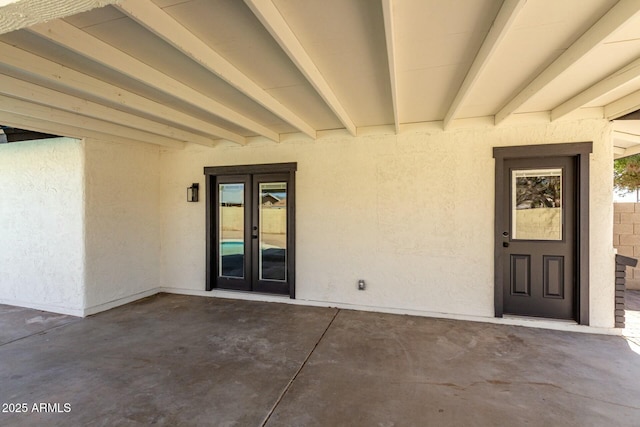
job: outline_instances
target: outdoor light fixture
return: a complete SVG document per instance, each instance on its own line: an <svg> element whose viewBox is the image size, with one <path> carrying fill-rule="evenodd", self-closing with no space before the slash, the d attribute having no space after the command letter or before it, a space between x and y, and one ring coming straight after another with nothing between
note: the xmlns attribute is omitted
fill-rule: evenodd
<svg viewBox="0 0 640 427"><path fill-rule="evenodd" d="M192 186L187 188L187 201L190 202L198 202L199 183L193 183Z"/></svg>

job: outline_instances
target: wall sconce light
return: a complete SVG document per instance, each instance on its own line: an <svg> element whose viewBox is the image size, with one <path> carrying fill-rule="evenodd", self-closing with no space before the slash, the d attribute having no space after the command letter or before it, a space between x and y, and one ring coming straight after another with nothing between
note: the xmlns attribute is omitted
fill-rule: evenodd
<svg viewBox="0 0 640 427"><path fill-rule="evenodd" d="M198 202L199 183L193 183L192 186L187 188L187 201L190 202Z"/></svg>

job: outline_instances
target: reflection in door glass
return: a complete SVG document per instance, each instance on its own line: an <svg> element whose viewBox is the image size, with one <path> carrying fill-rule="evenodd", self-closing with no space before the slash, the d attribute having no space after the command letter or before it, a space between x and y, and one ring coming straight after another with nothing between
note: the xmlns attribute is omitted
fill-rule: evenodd
<svg viewBox="0 0 640 427"><path fill-rule="evenodd" d="M245 274L244 271L244 259L245 255L244 240L244 184L240 183L234 183L230 184L219 184L219 215L220 219L219 224L219 258L219 276L226 277L243 278Z"/></svg>
<svg viewBox="0 0 640 427"><path fill-rule="evenodd" d="M512 204L511 208L512 234L513 239L530 240L562 240L562 169L512 170Z"/></svg>
<svg viewBox="0 0 640 427"><path fill-rule="evenodd" d="M259 183L259 222L260 226L259 243L260 247L259 264L260 280L276 280L283 281L287 280L286 263L287 197L287 182L277 182L273 183Z"/></svg>

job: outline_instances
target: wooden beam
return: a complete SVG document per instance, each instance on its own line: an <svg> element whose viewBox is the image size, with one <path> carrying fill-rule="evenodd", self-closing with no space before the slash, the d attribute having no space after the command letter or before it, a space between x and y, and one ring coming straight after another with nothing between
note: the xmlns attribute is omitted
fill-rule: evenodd
<svg viewBox="0 0 640 427"><path fill-rule="evenodd" d="M526 102L542 90L571 66L583 58L614 32L633 19L637 17L640 12L640 0L621 0L604 15L588 30L521 91L514 96L495 116L495 125L500 124Z"/></svg>
<svg viewBox="0 0 640 427"><path fill-rule="evenodd" d="M551 112L551 121L556 120L578 109L602 96L606 95L626 84L640 78L640 57L626 66L619 70L580 93L571 98L555 108Z"/></svg>
<svg viewBox="0 0 640 427"><path fill-rule="evenodd" d="M609 120L613 120L630 113L636 111L640 109L640 90L635 92L634 92L609 104L604 107L604 113L605 117Z"/></svg>
<svg viewBox="0 0 640 427"><path fill-rule="evenodd" d="M135 58L62 20L58 20L29 28L29 31L71 50L89 59L143 83L161 92L216 115L228 121L272 140L279 141L279 134L272 130L212 99L207 97L200 92L146 64Z"/></svg>
<svg viewBox="0 0 640 427"><path fill-rule="evenodd" d="M58 135L62 137L68 137L80 139L89 138L105 141L117 142L140 143L146 143L145 141L141 141L128 138L122 138L111 135L85 129L81 129L73 126L51 122L46 120L4 111L0 111L0 122L6 125L18 128L25 128L40 132Z"/></svg>
<svg viewBox="0 0 640 427"><path fill-rule="evenodd" d="M31 116L26 116L10 112L0 111L0 121L5 125L18 128L29 129L39 132L57 135L61 137L68 137L80 139L87 138L93 138L107 140L111 141L117 139L112 135L102 134L83 129L51 122L39 118L35 118Z"/></svg>
<svg viewBox="0 0 640 427"><path fill-rule="evenodd" d="M210 123L105 82L4 43L0 42L0 70L10 71L12 75L17 75L24 80L34 80L51 88L76 94L98 100L106 105L110 105L126 111L142 113L146 116L161 120L211 137L225 139L241 145L246 145L246 138L242 136Z"/></svg>
<svg viewBox="0 0 640 427"><path fill-rule="evenodd" d="M640 142L639 144L631 146L625 149L621 149L620 147L614 147L614 159L617 159L627 157L638 154L640 154Z"/></svg>
<svg viewBox="0 0 640 427"><path fill-rule="evenodd" d="M640 135L633 133L624 132L618 131L613 131L612 135L612 139L626 141L626 142L630 142L636 144L640 144Z"/></svg>
<svg viewBox="0 0 640 427"><path fill-rule="evenodd" d="M92 102L8 76L0 74L0 94L28 101L93 118L118 124L178 140L195 143L206 146L212 147L217 144L209 138L159 123Z"/></svg>
<svg viewBox="0 0 640 427"><path fill-rule="evenodd" d="M382 5L384 21L387 52L391 90L393 109L395 130L396 134L399 133L399 127L400 121L399 117L397 88L398 84L397 79L397 70L395 50L394 20L393 7L393 0L382 0Z"/></svg>
<svg viewBox="0 0 640 427"><path fill-rule="evenodd" d="M623 157L626 151L626 149L622 147L614 146L613 149L614 159L620 158Z"/></svg>
<svg viewBox="0 0 640 427"><path fill-rule="evenodd" d="M477 82L482 73L493 58L496 52L515 22L517 17L523 9L527 0L505 0L479 50L464 80L446 114L443 123L444 130L448 129Z"/></svg>
<svg viewBox="0 0 640 427"><path fill-rule="evenodd" d="M163 10L149 0L125 0L118 4L117 8L162 39L210 71L214 73L231 85L270 111L274 114L312 138L316 139L316 130L296 114L282 104L248 77Z"/></svg>
<svg viewBox="0 0 640 427"><path fill-rule="evenodd" d="M341 122L350 133L355 136L357 133L357 128L333 91L313 61L276 7L271 0L244 0L247 5L261 22L319 94Z"/></svg>
<svg viewBox="0 0 640 427"><path fill-rule="evenodd" d="M0 2L0 34L2 34L40 23L72 15L108 5L114 3L119 0L76 0L54 1L32 0L6 0Z"/></svg>
<svg viewBox="0 0 640 427"><path fill-rule="evenodd" d="M126 127L121 125L117 125L92 118L21 100L9 97L4 95L0 95L0 111L7 113L13 113L64 125L96 132L107 135L117 136L126 139L131 139L172 148L184 148L184 143L173 139ZM59 133L54 131L54 134Z"/></svg>

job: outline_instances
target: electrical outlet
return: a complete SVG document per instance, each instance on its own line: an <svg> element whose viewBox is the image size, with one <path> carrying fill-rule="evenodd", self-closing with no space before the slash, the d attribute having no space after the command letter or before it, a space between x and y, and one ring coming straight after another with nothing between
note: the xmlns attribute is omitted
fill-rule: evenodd
<svg viewBox="0 0 640 427"><path fill-rule="evenodd" d="M366 286L365 281L361 279L358 282L358 290L365 290Z"/></svg>

